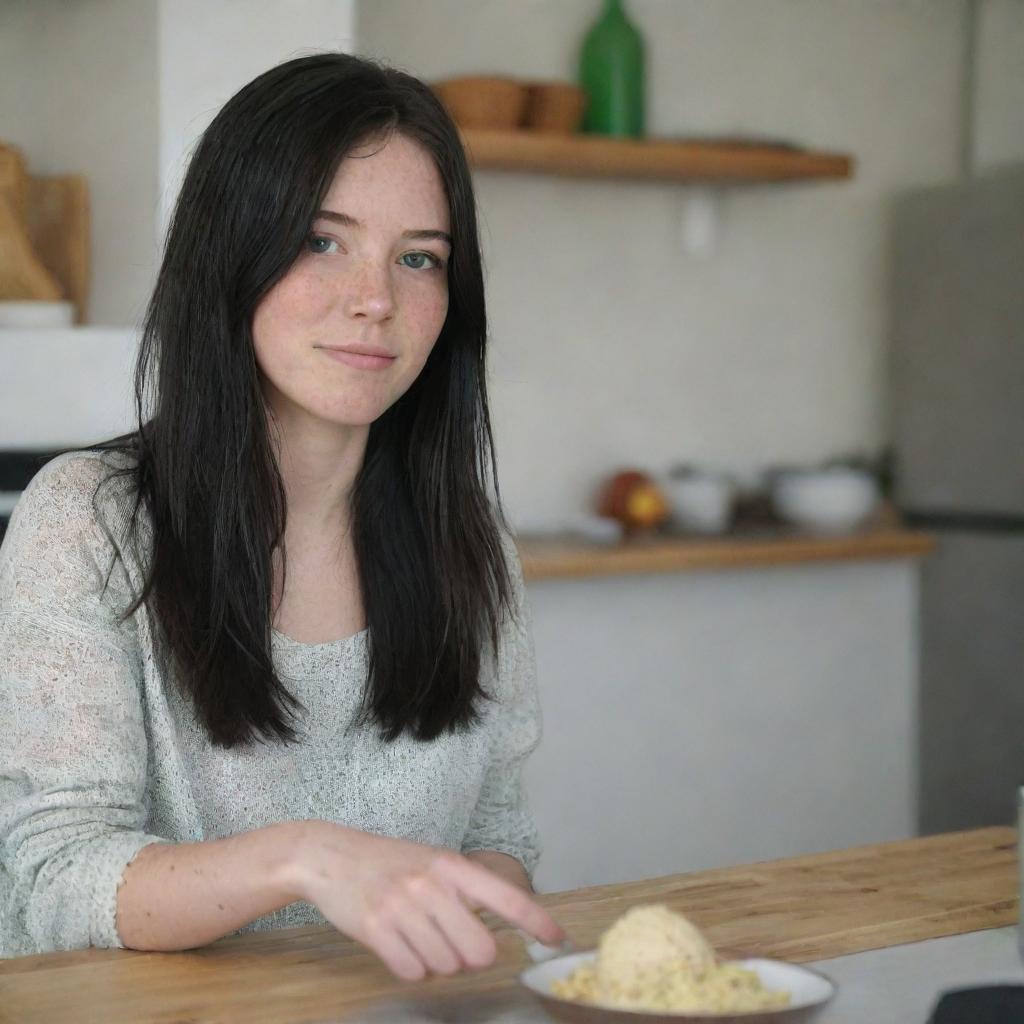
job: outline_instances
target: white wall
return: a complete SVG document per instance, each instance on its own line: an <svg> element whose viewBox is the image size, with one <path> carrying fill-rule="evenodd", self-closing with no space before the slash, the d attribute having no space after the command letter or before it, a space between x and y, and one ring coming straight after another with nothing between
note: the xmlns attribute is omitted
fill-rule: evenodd
<svg viewBox="0 0 1024 1024"><path fill-rule="evenodd" d="M851 182L733 189L725 196L721 245L706 261L686 257L677 241L684 189L672 184L577 180L490 172L477 174L493 341L493 394L502 481L514 519L522 522L563 518L588 504L595 483L618 463L662 469L678 460L706 462L747 475L762 465L878 448L884 442L886 203L895 190L915 184L948 181L957 171L963 20L961 0L854 2L850 0L633 0L627 6L648 42L651 134L755 132L854 154L858 167ZM359 51L398 63L429 79L474 71L573 79L578 42L600 5L593 0L496 2L374 0L358 5Z"/></svg>
<svg viewBox="0 0 1024 1024"><path fill-rule="evenodd" d="M977 81L974 111L974 157L976 170L984 170L1006 163L1024 161L1024 3L1019 0L982 0L979 6L977 34Z"/></svg>
<svg viewBox="0 0 1024 1024"><path fill-rule="evenodd" d="M5 4L0 4L0 139L23 146L35 141L39 123L33 115L33 91L30 87L33 58L29 42L32 31L31 10L26 0L10 0Z"/></svg>

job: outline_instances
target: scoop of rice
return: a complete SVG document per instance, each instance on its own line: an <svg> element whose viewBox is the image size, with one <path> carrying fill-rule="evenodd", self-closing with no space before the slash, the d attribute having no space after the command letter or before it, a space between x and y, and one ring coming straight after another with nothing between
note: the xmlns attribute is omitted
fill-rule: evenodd
<svg viewBox="0 0 1024 1024"><path fill-rule="evenodd" d="M687 1011L712 1011L764 1009L787 1005L788 994L764 990L755 973L733 964L719 966L712 947L690 920L660 904L634 907L621 917L603 934L595 961L580 967L569 977L552 985L553 993L563 998L629 1009Z"/></svg>
<svg viewBox="0 0 1024 1024"><path fill-rule="evenodd" d="M653 987L659 987L666 975L689 974L705 971L716 964L714 951L696 927L686 918L662 905L632 907L605 932L600 942L596 967L596 978L599 994L612 998L636 989L649 991Z"/></svg>

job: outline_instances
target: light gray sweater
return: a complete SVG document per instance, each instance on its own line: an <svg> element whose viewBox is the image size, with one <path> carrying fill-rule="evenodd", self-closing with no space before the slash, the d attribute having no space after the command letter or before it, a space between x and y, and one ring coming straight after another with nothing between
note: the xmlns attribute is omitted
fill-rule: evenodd
<svg viewBox="0 0 1024 1024"><path fill-rule="evenodd" d="M149 618L142 608L121 625L116 617L141 585L143 559L135 548L102 589L114 548L101 524L106 521L122 546L130 501L127 482L103 488L94 509L93 492L118 456L72 453L50 462L32 481L15 508L0 554L0 956L121 943L115 926L116 894L124 869L140 848L155 841L205 841L286 820L315 818L457 850L488 849L511 854L533 875L540 849L521 780L521 766L540 740L541 726L528 613L515 552L518 617L505 623L497 658L486 658L483 684L498 700L481 704L483 720L471 730L425 743L404 737L385 745L372 727L353 726L367 677L367 633L324 644L306 645L274 632L272 657L282 680L305 707L302 742L225 751L210 744L180 694L155 661ZM314 906L298 902L249 924L243 931L325 922Z"/></svg>

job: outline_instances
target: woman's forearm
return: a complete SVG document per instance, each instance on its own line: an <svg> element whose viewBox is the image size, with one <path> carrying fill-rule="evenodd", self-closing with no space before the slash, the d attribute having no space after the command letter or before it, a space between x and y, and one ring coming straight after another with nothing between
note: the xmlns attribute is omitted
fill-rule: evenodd
<svg viewBox="0 0 1024 1024"><path fill-rule="evenodd" d="M200 947L300 898L293 885L291 875L295 850L301 845L304 822L286 822L221 839L192 843L156 843L142 848L129 865L117 894L117 930L124 946L137 949L166 951Z"/></svg>
<svg viewBox="0 0 1024 1024"><path fill-rule="evenodd" d="M310 820L275 825L219 840L179 844L156 843L142 848L126 870L117 897L117 924L120 941L129 948L165 951L192 948L211 942L263 915L300 899L315 905L331 925L374 952L397 977L417 981L430 972L444 974L491 965L497 952L495 938L473 909L487 911L548 946L565 940L564 930L531 895L525 870L511 857L492 851L477 851L473 857L442 848L365 832L336 823Z"/></svg>

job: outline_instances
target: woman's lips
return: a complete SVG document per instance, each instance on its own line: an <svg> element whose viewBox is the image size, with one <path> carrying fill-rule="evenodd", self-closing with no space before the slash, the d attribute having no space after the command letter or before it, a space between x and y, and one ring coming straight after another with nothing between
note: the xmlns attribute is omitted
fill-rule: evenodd
<svg viewBox="0 0 1024 1024"><path fill-rule="evenodd" d="M320 348L326 355L334 360L356 368L370 370L385 369L393 363L396 357L349 350L329 348Z"/></svg>

